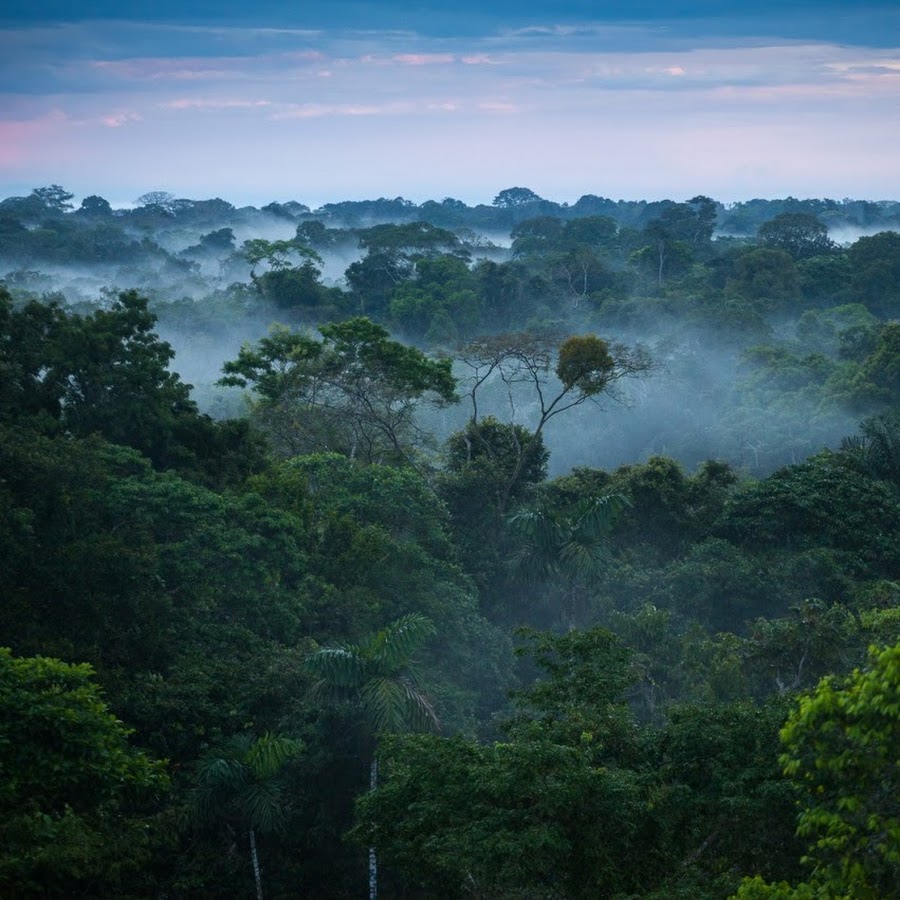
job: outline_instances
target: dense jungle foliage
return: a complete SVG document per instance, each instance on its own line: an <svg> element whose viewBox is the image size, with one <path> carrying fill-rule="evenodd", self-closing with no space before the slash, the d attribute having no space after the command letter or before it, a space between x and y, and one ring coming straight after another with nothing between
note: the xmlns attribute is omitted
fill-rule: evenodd
<svg viewBox="0 0 900 900"><path fill-rule="evenodd" d="M155 191L127 211L50 186L0 203L0 653L0 893L4 896L165 897L317 897L452 898L892 898L900 889L900 203L815 200L617 202L587 195L568 207L510 187L489 206L395 200L237 209L222 200L189 201Z"/></svg>

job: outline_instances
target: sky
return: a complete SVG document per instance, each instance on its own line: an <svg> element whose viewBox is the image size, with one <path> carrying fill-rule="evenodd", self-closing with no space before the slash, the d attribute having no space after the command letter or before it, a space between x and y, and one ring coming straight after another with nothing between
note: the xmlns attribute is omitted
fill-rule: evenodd
<svg viewBox="0 0 900 900"><path fill-rule="evenodd" d="M314 207L341 200L401 196L416 201L454 197L470 203L489 203L501 189L521 185L558 202L575 202L583 193L623 199L686 199L700 193L728 202L758 197L900 198L900 2L681 0L559 0L548 2L471 0L365 3L348 0L179 0L5 0L0 11L0 197L27 194L34 187L57 182L80 197L95 193L125 206L147 191L162 190L193 199L220 197L238 205L298 200Z"/></svg>

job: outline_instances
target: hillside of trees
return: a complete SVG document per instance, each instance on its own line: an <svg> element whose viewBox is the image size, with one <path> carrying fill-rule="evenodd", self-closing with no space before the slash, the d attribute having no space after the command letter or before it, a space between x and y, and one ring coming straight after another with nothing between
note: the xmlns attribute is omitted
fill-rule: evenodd
<svg viewBox="0 0 900 900"><path fill-rule="evenodd" d="M758 200L726 206L702 195L685 201L614 201L590 195L562 206L521 187L502 190L490 206L396 200L335 203L313 210L294 200L255 209L148 193L127 211L54 185L0 203L0 896L111 897L616 898L900 898L900 201Z"/></svg>

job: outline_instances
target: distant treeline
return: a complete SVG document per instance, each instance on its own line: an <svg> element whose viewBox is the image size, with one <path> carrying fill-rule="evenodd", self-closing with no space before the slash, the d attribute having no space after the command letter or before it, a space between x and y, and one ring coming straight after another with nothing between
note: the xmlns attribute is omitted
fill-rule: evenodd
<svg viewBox="0 0 900 900"><path fill-rule="evenodd" d="M451 197L417 204L404 198L339 201L314 209L298 201L272 202L261 207L237 207L220 198L198 200L182 198L158 190L138 197L132 209L114 209L106 199L97 195L86 196L76 209L72 202L74 195L58 185L35 188L28 196L0 200L0 254L4 259L99 262L143 257L151 249L147 242L151 232L190 228L252 227L272 217L297 224L320 222L329 228L357 229L385 223L423 222L450 230L469 229L478 232L508 232L527 219L546 216L565 220L603 216L628 229L643 229L682 203L674 200L616 200L587 193L572 205L545 199L526 187L502 189L491 203L472 206ZM754 199L727 205L712 199L718 235L753 236L761 225L783 214L813 215L830 229L847 228L868 231L900 228L900 200L786 199Z"/></svg>

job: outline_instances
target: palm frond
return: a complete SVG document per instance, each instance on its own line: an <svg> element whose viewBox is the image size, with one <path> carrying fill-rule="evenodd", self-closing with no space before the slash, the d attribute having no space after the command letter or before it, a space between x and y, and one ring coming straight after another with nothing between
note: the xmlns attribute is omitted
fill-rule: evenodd
<svg viewBox="0 0 900 900"><path fill-rule="evenodd" d="M300 754L304 748L302 742L283 736L275 736L268 732L253 743L246 757L246 762L256 779L269 779L276 775L288 761Z"/></svg>
<svg viewBox="0 0 900 900"><path fill-rule="evenodd" d="M554 573L560 543L563 537L560 527L548 510L541 506L520 509L506 520L512 531L521 539L521 545L515 560L518 568L526 579L535 581Z"/></svg>
<svg viewBox="0 0 900 900"><path fill-rule="evenodd" d="M188 792L187 801L180 824L184 828L192 827L203 828L218 821L223 804L222 799L225 795L224 791L219 787L214 788L204 785L198 785Z"/></svg>
<svg viewBox="0 0 900 900"><path fill-rule="evenodd" d="M321 679L322 687L328 687L349 690L356 690L364 684L368 676L366 658L359 648L351 646L339 646L331 648L322 648L307 657L305 663L307 668Z"/></svg>
<svg viewBox="0 0 900 900"><path fill-rule="evenodd" d="M403 672L415 651L435 629L430 619L418 613L411 613L396 620L358 645L347 645L319 650L307 658L307 667L321 678L315 689L319 694L329 689L357 695L374 731L398 731L421 727L439 727L437 717L429 701L417 688L411 675Z"/></svg>
<svg viewBox="0 0 900 900"><path fill-rule="evenodd" d="M590 537L583 535L573 535L570 540L566 541L560 549L560 560L562 569L578 579L585 580L590 580L597 577L604 569L609 559L607 542L601 537Z"/></svg>
<svg viewBox="0 0 900 900"><path fill-rule="evenodd" d="M436 629L430 619L420 613L410 613L396 620L374 635L362 648L363 652L375 663L381 672L390 672L404 667L413 653Z"/></svg>
<svg viewBox="0 0 900 900"><path fill-rule="evenodd" d="M242 812L246 823L251 827L261 832L270 832L278 830L285 821L285 806L283 801L281 785L275 779L259 782L254 782L246 786L237 799L237 804Z"/></svg>
<svg viewBox="0 0 900 900"><path fill-rule="evenodd" d="M590 538L605 536L610 534L617 518L626 507L630 505L626 497L619 494L610 494L597 498L590 498L582 502L576 510L572 532L581 533Z"/></svg>
<svg viewBox="0 0 900 900"><path fill-rule="evenodd" d="M361 698L375 732L397 732L420 727L439 727L438 719L429 701L408 678L381 677L372 679L366 684L361 693Z"/></svg>
<svg viewBox="0 0 900 900"><path fill-rule="evenodd" d="M238 787L246 781L248 776L246 768L241 760L232 756L217 755L203 758L197 763L196 776L198 785L214 790L220 788L233 788Z"/></svg>
<svg viewBox="0 0 900 900"><path fill-rule="evenodd" d="M540 506L520 509L506 520L514 532L542 551L550 553L557 544L559 535L559 528L549 511Z"/></svg>
<svg viewBox="0 0 900 900"><path fill-rule="evenodd" d="M411 677L407 676L401 676L400 681L406 692L409 711L409 723L415 729L425 731L439 731L441 727L441 722L429 698L420 690Z"/></svg>

